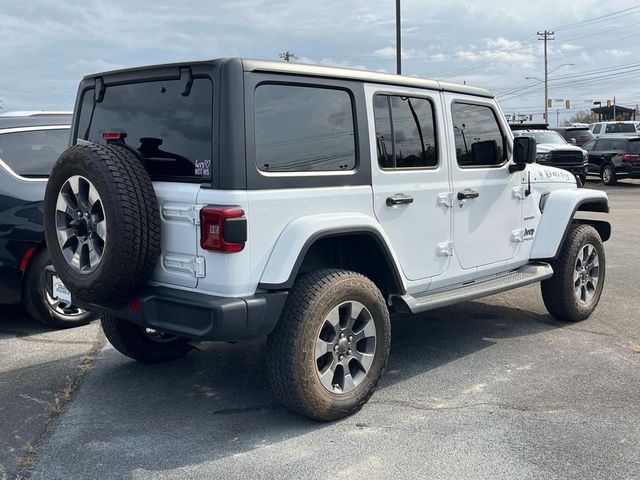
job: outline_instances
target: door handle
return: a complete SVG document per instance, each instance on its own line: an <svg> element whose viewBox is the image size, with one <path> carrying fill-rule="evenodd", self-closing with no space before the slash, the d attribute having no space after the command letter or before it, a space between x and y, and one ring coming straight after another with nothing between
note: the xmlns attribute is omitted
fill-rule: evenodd
<svg viewBox="0 0 640 480"><path fill-rule="evenodd" d="M399 195L395 195L392 197L388 197L386 200L386 205L389 206L405 205L413 203L414 199L410 196L409 196L402 194L397 194Z"/></svg>
<svg viewBox="0 0 640 480"><path fill-rule="evenodd" d="M479 192L468 189L463 190L465 191L458 192L457 197L457 199L461 201L464 200L470 199L474 199L479 197Z"/></svg>

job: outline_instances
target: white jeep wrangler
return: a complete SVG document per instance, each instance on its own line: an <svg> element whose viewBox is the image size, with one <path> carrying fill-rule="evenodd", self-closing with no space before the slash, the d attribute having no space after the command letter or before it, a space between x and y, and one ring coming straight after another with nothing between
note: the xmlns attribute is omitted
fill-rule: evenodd
<svg viewBox="0 0 640 480"><path fill-rule="evenodd" d="M122 353L143 362L161 362L186 355L194 341L236 341L267 335L269 373L274 392L287 407L320 421L338 419L359 409L371 396L387 361L390 343L390 311L420 312L542 281L542 296L551 315L574 322L588 317L599 301L605 279L605 254L602 242L611 236L608 222L574 219L575 211L608 212L606 194L578 187L570 172L535 164L535 141L525 137L514 140L496 100L486 90L401 76L293 64L237 59L138 68L88 76L80 83L72 129L72 145L57 161L47 186L45 202L46 239L56 271L77 304L101 314L106 337Z"/></svg>

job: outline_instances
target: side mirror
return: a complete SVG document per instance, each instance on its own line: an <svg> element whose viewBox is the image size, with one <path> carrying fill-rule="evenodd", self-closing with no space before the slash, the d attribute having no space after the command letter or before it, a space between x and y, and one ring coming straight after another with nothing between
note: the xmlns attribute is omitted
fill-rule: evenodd
<svg viewBox="0 0 640 480"><path fill-rule="evenodd" d="M569 143L571 143L573 145L577 145L577 142L575 138L571 138L569 141Z"/></svg>
<svg viewBox="0 0 640 480"><path fill-rule="evenodd" d="M510 165L509 169L511 173L524 170L527 164L534 163L536 156L536 140L530 137L515 137L513 145L513 157L514 165Z"/></svg>

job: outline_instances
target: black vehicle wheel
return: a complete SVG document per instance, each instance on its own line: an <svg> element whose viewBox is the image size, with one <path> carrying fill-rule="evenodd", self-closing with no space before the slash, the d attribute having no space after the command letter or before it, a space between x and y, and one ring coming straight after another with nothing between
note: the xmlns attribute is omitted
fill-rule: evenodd
<svg viewBox="0 0 640 480"><path fill-rule="evenodd" d="M356 412L365 404L374 391L387 361L390 345L390 323L388 310L382 294L371 280L357 273L343 270L325 269L306 274L297 280L289 295L279 323L268 339L267 344L269 377L275 394L281 402L295 412L320 421L336 420Z"/></svg>
<svg viewBox="0 0 640 480"><path fill-rule="evenodd" d="M101 302L128 298L143 286L151 276L160 252L160 223L158 202L149 176L138 158L124 147L115 145L82 144L70 147L58 159L49 178L44 199L45 238L57 274L74 296L85 302Z"/></svg>
<svg viewBox="0 0 640 480"><path fill-rule="evenodd" d="M606 164L602 169L601 176L602 180L605 185L615 185L617 182L617 177L614 166L610 164Z"/></svg>
<svg viewBox="0 0 640 480"><path fill-rule="evenodd" d="M160 363L179 359L186 355L192 348L187 338L172 335L159 331L139 326L128 321L108 316L102 316L101 323L105 336L116 350L133 359L148 364Z"/></svg>
<svg viewBox="0 0 640 480"><path fill-rule="evenodd" d="M556 260L551 263L555 274L549 279L541 282L541 287L544 304L551 315L561 320L572 321L580 321L589 317L598 304L604 284L606 263L603 243L597 231L590 225L572 224Z"/></svg>
<svg viewBox="0 0 640 480"><path fill-rule="evenodd" d="M22 304L29 314L36 320L46 325L58 328L69 328L88 324L93 320L97 319L97 315L60 300L54 299L45 287L45 278L44 269L51 264L50 256L46 250L41 250L31 257L25 273L23 285Z"/></svg>

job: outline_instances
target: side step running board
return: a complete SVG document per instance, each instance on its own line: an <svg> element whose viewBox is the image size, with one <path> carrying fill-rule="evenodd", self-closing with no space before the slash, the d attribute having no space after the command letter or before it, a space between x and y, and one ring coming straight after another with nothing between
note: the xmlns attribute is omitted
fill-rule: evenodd
<svg viewBox="0 0 640 480"><path fill-rule="evenodd" d="M415 295L408 294L395 298L401 300L412 313L418 313L454 304L460 302L484 297L550 278L554 274L551 266L543 263L526 265L510 273L476 281L454 289L442 289Z"/></svg>

